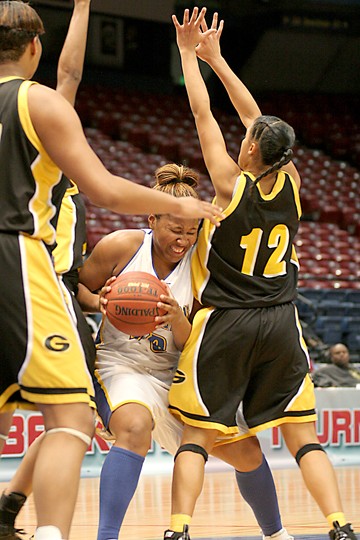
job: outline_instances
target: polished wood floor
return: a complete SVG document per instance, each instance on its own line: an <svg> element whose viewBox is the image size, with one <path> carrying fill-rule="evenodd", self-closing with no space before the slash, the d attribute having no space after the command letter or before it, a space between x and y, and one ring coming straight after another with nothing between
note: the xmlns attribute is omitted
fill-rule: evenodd
<svg viewBox="0 0 360 540"><path fill-rule="evenodd" d="M252 536L260 537L259 531L251 511L239 495L233 473L229 471L223 472L207 472L204 489L198 503L191 528L191 538L222 538ZM121 540L159 540L163 538L163 530L167 528L170 511L170 475L143 475L124 522L120 536ZM320 512L305 489L299 470L295 469L273 471L278 493L284 526L293 534L299 538L303 535L321 535L327 533L328 528ZM81 480L79 495L70 540L96 540L99 478L86 478ZM346 516L353 524L356 531L360 531L360 468L341 467L336 469ZM19 517L18 526L24 527L27 532L32 533L35 527L34 506L31 497ZM1 491L5 484L0 484Z"/></svg>

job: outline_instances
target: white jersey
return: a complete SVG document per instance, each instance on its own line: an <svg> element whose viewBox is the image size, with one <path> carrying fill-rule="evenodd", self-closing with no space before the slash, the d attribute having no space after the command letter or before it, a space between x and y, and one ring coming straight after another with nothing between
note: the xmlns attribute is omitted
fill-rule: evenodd
<svg viewBox="0 0 360 540"><path fill-rule="evenodd" d="M138 403L146 407L151 413L154 422L153 437L160 446L173 453L177 450L181 440L182 426L168 410L168 393L180 354L174 343L171 327L160 328L149 334L139 337L132 337L118 330L104 316L100 332L100 342L97 346L97 356L95 374L96 378L95 387L98 412L105 427L108 428L111 413L125 403ZM191 260L193 249L191 249L164 281L168 284L173 295L187 316L192 311L193 299L191 280ZM156 275L152 259L152 231L146 229L142 245L121 273L132 271L143 271Z"/></svg>
<svg viewBox="0 0 360 540"><path fill-rule="evenodd" d="M100 332L100 343L97 347L98 351L98 362L115 354L117 361L123 364L139 365L155 371L171 371L171 378L180 354L175 345L172 332L170 326L160 328L149 334L138 337L130 336L116 329L105 316ZM193 303L193 296L191 282L191 264L192 248L186 254L176 267L164 280L187 317L191 311ZM120 274L132 271L140 271L149 273L156 276L152 259L152 230L145 230L143 243L130 261Z"/></svg>

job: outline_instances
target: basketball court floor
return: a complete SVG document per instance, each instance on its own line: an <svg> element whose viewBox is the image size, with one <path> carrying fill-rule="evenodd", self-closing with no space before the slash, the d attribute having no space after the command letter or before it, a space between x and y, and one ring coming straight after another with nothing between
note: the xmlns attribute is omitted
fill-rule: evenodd
<svg viewBox="0 0 360 540"><path fill-rule="evenodd" d="M190 531L192 540L261 540L261 534L250 509L239 494L233 473L229 470L207 472L203 492L198 502ZM167 474L144 474L140 480L137 491L126 516L119 538L123 540L163 540L163 531L169 526L171 476ZM277 469L273 471L278 494L283 524L296 540L328 540L328 528L325 520L305 488L299 471L296 467L289 469ZM98 513L98 498L99 478L82 478L80 484L79 496L73 522L70 540L96 540ZM360 532L360 467L338 467L336 470L347 519L353 523L356 532ZM36 522L33 502L31 497L19 517L17 525L24 528L29 535L33 534ZM0 491L7 485L0 482Z"/></svg>

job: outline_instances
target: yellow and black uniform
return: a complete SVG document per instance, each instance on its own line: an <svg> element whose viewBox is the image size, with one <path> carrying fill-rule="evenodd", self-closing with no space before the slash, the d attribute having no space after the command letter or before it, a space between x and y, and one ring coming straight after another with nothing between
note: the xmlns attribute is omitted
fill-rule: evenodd
<svg viewBox="0 0 360 540"><path fill-rule="evenodd" d="M225 212L225 218L218 229L206 219L201 230L192 263L194 294L205 307L196 313L190 337L184 348L169 396L170 410L186 423L211 429L217 429L230 438L247 436L263 429L286 422L315 421L313 385L309 376L309 359L294 303L296 293L298 262L293 244L298 227L301 211L298 189L294 181L287 173L280 171L270 194L264 195L259 184L254 187L254 176L243 172L238 179L232 200ZM240 404L245 422L245 430L239 429L236 418Z"/></svg>
<svg viewBox="0 0 360 540"><path fill-rule="evenodd" d="M16 391L20 389L22 398L32 403L48 403L93 402L93 388L84 353L74 319L69 310L53 264L51 250L55 243L56 231L52 222L57 211L54 195L55 185L61 192L63 182L65 192L66 182L61 173L46 153L33 127L28 109L27 98L28 89L34 82L12 77L0 79L0 195L1 199L0 228L0 295L2 306L0 313L1 340L0 365L0 409L6 410L6 404Z"/></svg>
<svg viewBox="0 0 360 540"><path fill-rule="evenodd" d="M86 211L83 199L76 185L71 181L67 181L68 185L65 194L62 198L60 210L56 224L56 245L53 253L55 268L57 273L69 281L69 285L76 295L78 280L78 270L81 268L86 251Z"/></svg>
<svg viewBox="0 0 360 540"><path fill-rule="evenodd" d="M77 326L86 358L87 364L91 373L93 374L96 355L96 350L91 331L81 309L76 299L78 288L79 274L79 270L83 264L84 257L86 252L86 213L85 204L77 186L72 181L68 181L68 186L61 202L60 212L56 221L56 245L52 253L56 272L66 287L65 294L69 298L68 303L69 309L73 309L77 322Z"/></svg>

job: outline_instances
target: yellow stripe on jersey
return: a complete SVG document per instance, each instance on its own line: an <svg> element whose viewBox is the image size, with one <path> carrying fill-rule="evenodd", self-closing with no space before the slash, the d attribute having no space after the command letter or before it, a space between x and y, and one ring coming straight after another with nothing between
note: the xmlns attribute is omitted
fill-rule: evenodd
<svg viewBox="0 0 360 540"><path fill-rule="evenodd" d="M293 190L294 196L294 198L298 214L298 219L300 220L302 214L302 210L301 206L299 189L298 188L294 179L293 179L290 174L289 176Z"/></svg>
<svg viewBox="0 0 360 540"><path fill-rule="evenodd" d="M286 180L286 174L289 178L294 192L294 197L298 215L299 220L302 214L299 192L299 190L294 179L292 178L290 174L283 171L279 171L277 175L276 182L273 188L269 194L265 194L262 190L259 182L257 185L262 198L265 200L270 200L274 199L283 188ZM255 177L250 173L246 172L247 175L255 181Z"/></svg>
<svg viewBox="0 0 360 540"><path fill-rule="evenodd" d="M208 220L204 220L192 258L191 263L191 270L193 293L194 297L201 302L201 294L206 285L209 278L209 273L206 266L211 245L211 238L215 231L215 226Z"/></svg>
<svg viewBox="0 0 360 540"><path fill-rule="evenodd" d="M292 249L290 261L293 263L299 268L300 266L296 251L295 247L296 246L292 245Z"/></svg>
<svg viewBox="0 0 360 540"><path fill-rule="evenodd" d="M207 268L207 264L210 248L211 250L211 238L217 228L208 219L204 219L202 227L200 231L197 243L192 258L192 263L191 267L192 273L192 284L194 297L201 302L201 297L202 293L205 288L209 278L209 272ZM241 174L238 178L237 182L238 182L235 193L230 203L227 208L223 210L225 218L232 214L232 213L237 207L245 190L246 182L245 174ZM213 204L216 204L216 196L213 201Z"/></svg>
<svg viewBox="0 0 360 540"><path fill-rule="evenodd" d="M286 177L284 172L280 170L277 174L276 181L274 186L269 194L265 194L262 190L260 182L256 184L263 200L267 200L268 201L274 199L281 191L283 189ZM248 173L247 172L248 176L252 177L252 175Z"/></svg>
<svg viewBox="0 0 360 540"><path fill-rule="evenodd" d="M75 230L77 218L75 204L72 199L72 194L76 194L78 191L76 186L67 189L62 201L58 219L56 237L57 247L53 250L54 263L57 274L62 274L68 272L72 267L74 259Z"/></svg>
<svg viewBox="0 0 360 540"><path fill-rule="evenodd" d="M15 79L24 80L26 80L22 77L14 76L9 76L5 77L0 77L0 84L2 84L10 81Z"/></svg>
<svg viewBox="0 0 360 540"><path fill-rule="evenodd" d="M40 238L50 245L54 243L56 234L55 230L50 221L55 214L56 210L55 206L51 204L52 192L54 186L59 183L62 175L61 171L49 157L36 133L30 117L28 106L28 91L31 85L38 84L33 81L24 81L19 89L18 96L18 109L20 121L25 134L39 154L35 160L31 165L31 169L36 183L36 189L32 198L29 204L29 210L33 216L34 222L34 233L31 237Z"/></svg>
<svg viewBox="0 0 360 540"><path fill-rule="evenodd" d="M73 196L79 193L79 190L77 185L71 180L69 180L71 184L72 185L68 188L67 189L65 194L68 195Z"/></svg>

